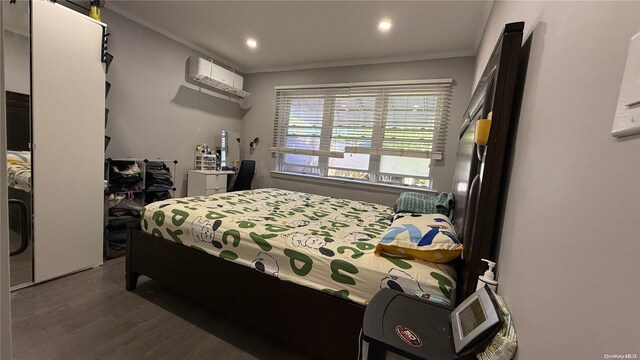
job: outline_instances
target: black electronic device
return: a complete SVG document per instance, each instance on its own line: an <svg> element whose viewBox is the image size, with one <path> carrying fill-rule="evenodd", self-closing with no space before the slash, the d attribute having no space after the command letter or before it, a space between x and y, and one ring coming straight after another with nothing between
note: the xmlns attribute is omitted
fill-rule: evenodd
<svg viewBox="0 0 640 360"><path fill-rule="evenodd" d="M500 328L503 319L492 292L486 287L478 290L453 310L441 304L422 299L389 289L382 289L368 304L364 317L362 339L368 346L366 359L385 359L389 353L405 358L417 360L450 360L459 359L482 349L495 335Z"/></svg>
<svg viewBox="0 0 640 360"><path fill-rule="evenodd" d="M456 353L460 353L472 347L477 344L482 344L486 338L490 335L494 336L499 329L502 322L502 314L491 290L486 286L478 290L460 304L450 315L450 320L455 349Z"/></svg>

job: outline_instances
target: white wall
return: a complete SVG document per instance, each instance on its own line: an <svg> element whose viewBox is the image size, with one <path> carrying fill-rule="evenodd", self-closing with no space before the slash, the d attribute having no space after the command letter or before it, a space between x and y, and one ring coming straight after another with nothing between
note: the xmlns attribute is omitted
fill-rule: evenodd
<svg viewBox="0 0 640 360"><path fill-rule="evenodd" d="M179 160L176 178L177 196L186 196L186 171L193 168L193 153L196 145L205 142L211 146L219 143L221 131L226 130L239 132L241 127L241 111L238 104L216 96L213 92L202 90L186 80L187 58L192 55L204 56L181 44L107 9L103 9L103 21L108 24L111 35L109 41L109 52L115 56L106 78L112 85L107 101L107 106L110 110L109 121L106 134L112 137L106 156L112 158L129 157L175 159Z"/></svg>
<svg viewBox="0 0 640 360"><path fill-rule="evenodd" d="M433 189L440 191L450 191L454 167L458 133L471 91L471 86L474 58L470 57L455 58L369 65L251 74L245 78L245 89L254 94L248 101L250 108L243 114L241 154L242 159L256 159L257 176L254 180L254 187L271 187L310 192L331 196L370 201L389 205L393 203L401 190L371 192L352 189L341 186L316 185L305 182L272 178L269 172L275 169L275 162L270 153L273 135L273 121L275 113L275 85L289 85L418 79L453 78L455 82L453 88L453 97L445 159L432 167ZM254 154L249 153L249 142L256 137L260 137L260 142Z"/></svg>
<svg viewBox="0 0 640 360"><path fill-rule="evenodd" d="M505 22L526 20L526 36L533 31L533 40L506 208L498 266L499 292L504 295L513 313L519 338L519 359L603 359L605 354L640 354L640 276L638 265L640 250L640 185L640 136L617 140L610 133L630 37L640 30L640 2L503 2L499 1L494 4L477 58L475 77L477 81Z"/></svg>

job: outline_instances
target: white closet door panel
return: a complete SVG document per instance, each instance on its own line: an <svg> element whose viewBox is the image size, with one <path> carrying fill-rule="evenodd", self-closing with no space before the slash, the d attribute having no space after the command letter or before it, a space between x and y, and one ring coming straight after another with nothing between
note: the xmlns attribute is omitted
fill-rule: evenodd
<svg viewBox="0 0 640 360"><path fill-rule="evenodd" d="M102 263L103 205L103 187L105 76L101 61L102 27L88 18L61 6L44 0L33 0L32 19L32 77L33 140L34 146L33 167L34 221L34 279L38 282Z"/></svg>

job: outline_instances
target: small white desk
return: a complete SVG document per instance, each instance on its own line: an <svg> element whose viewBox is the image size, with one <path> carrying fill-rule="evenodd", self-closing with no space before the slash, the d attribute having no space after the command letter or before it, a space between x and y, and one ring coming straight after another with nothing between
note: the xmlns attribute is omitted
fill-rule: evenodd
<svg viewBox="0 0 640 360"><path fill-rule="evenodd" d="M225 193L227 190L227 176L235 173L234 171L226 170L221 171L211 170L188 170L188 196L196 196L211 195L221 193Z"/></svg>

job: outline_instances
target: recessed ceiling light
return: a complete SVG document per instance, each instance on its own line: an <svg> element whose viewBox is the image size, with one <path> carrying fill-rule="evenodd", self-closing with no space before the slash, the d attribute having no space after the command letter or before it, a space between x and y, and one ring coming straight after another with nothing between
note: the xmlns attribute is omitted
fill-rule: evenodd
<svg viewBox="0 0 640 360"><path fill-rule="evenodd" d="M254 39L250 38L246 40L246 45L250 48L254 49L257 48L257 41Z"/></svg>
<svg viewBox="0 0 640 360"><path fill-rule="evenodd" d="M392 26L392 24L390 20L381 20L378 26L379 31L384 32L386 32L390 30Z"/></svg>

